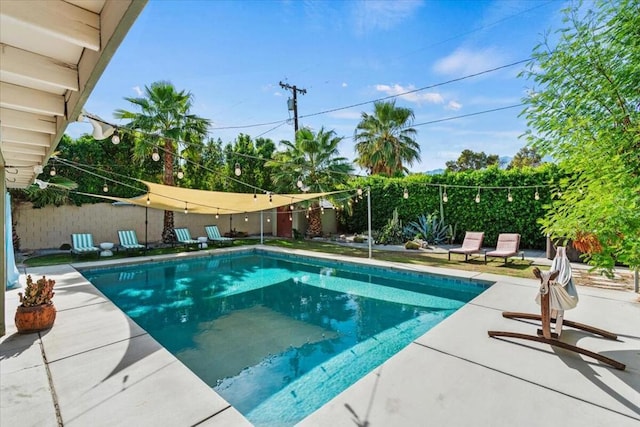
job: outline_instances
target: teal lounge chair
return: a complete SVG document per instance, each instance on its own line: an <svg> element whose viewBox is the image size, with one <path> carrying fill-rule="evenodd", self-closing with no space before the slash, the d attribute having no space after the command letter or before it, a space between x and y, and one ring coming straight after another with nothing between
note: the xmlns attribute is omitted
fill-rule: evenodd
<svg viewBox="0 0 640 427"><path fill-rule="evenodd" d="M146 246L139 243L136 232L133 230L119 230L118 235L120 243L118 249L129 250L141 250L146 251Z"/></svg>
<svg viewBox="0 0 640 427"><path fill-rule="evenodd" d="M99 257L101 249L95 246L94 245L92 235L87 233L77 234L71 234L72 248L71 253L78 256L84 254L91 253L95 253Z"/></svg>
<svg viewBox="0 0 640 427"><path fill-rule="evenodd" d="M198 248L200 241L192 239L188 228L175 228L174 231L178 243L188 247L192 246Z"/></svg>
<svg viewBox="0 0 640 427"><path fill-rule="evenodd" d="M205 226L205 230L209 241L215 243L230 244L234 241L232 238L221 236L219 229L216 225L208 225L210 226Z"/></svg>

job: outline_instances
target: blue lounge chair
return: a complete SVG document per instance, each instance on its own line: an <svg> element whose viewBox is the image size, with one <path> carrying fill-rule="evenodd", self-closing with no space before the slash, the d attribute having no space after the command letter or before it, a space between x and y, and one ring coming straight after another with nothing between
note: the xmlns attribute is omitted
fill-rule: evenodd
<svg viewBox="0 0 640 427"><path fill-rule="evenodd" d="M174 231L178 243L188 247L192 246L197 248L200 243L198 240L193 240L188 229L189 228L175 228Z"/></svg>
<svg viewBox="0 0 640 427"><path fill-rule="evenodd" d="M234 240L231 238L222 236L217 226L215 225L208 225L210 226L205 226L205 230L209 241L215 243L231 244Z"/></svg>
<svg viewBox="0 0 640 427"><path fill-rule="evenodd" d="M146 246L139 243L136 232L133 230L119 230L118 233L120 244L118 248L125 250L141 250L146 251Z"/></svg>
<svg viewBox="0 0 640 427"><path fill-rule="evenodd" d="M71 253L78 256L84 254L91 253L95 253L99 257L101 249L95 246L94 245L92 235L88 233L81 233L77 234L71 234L72 248Z"/></svg>

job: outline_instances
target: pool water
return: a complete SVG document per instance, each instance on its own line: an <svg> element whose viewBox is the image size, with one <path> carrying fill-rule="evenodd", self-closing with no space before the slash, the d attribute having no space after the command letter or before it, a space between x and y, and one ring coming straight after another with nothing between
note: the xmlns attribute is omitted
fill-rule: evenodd
<svg viewBox="0 0 640 427"><path fill-rule="evenodd" d="M254 251L212 257L83 271L84 276L144 329L253 423L257 426L291 426L310 414L486 289L489 283L414 273L402 273L372 267Z"/></svg>

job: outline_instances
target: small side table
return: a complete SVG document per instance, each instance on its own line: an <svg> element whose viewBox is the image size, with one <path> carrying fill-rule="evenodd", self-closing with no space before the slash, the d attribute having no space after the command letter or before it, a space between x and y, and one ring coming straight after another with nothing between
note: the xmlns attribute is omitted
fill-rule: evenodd
<svg viewBox="0 0 640 427"><path fill-rule="evenodd" d="M199 244L199 248L202 249L207 248L208 246L207 244L208 238L202 236L197 238L198 242L200 242Z"/></svg>
<svg viewBox="0 0 640 427"><path fill-rule="evenodd" d="M102 257L109 257L113 255L113 252L111 251L112 247L113 249L114 243L110 242L103 242L99 244L99 245L102 250L100 253L101 258Z"/></svg>

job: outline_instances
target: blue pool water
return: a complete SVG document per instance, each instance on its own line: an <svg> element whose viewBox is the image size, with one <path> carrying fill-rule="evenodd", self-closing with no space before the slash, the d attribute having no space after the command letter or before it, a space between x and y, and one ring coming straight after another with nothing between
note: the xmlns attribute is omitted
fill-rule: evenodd
<svg viewBox="0 0 640 427"><path fill-rule="evenodd" d="M414 273L385 270L380 268L255 251L211 257L82 271L84 276L158 341L251 421L255 426L289 426L297 423L486 289L491 283Z"/></svg>

